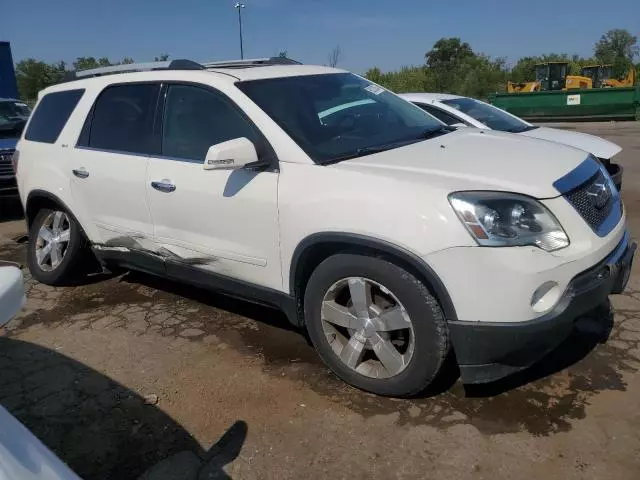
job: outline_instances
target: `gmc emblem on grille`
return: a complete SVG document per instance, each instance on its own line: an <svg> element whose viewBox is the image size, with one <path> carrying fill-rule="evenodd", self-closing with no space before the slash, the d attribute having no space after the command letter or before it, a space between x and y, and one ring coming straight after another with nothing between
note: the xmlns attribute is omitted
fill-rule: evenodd
<svg viewBox="0 0 640 480"><path fill-rule="evenodd" d="M607 204L611 196L611 192L606 183L593 183L589 188L586 193L590 199L593 206L598 210L604 208Z"/></svg>

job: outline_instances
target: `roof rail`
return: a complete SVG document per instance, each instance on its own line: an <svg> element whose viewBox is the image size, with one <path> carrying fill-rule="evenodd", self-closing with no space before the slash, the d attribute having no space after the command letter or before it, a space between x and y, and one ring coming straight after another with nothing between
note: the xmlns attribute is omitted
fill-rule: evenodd
<svg viewBox="0 0 640 480"><path fill-rule="evenodd" d="M204 70L203 65L189 60L181 59L176 60L142 63L122 64L79 71L75 73L76 78L94 77L109 74L135 72L158 70Z"/></svg>
<svg viewBox="0 0 640 480"><path fill-rule="evenodd" d="M271 57L269 58L248 59L238 60L207 62L202 64L206 69L221 68L246 68L263 66L282 65L301 65L301 62L284 57Z"/></svg>

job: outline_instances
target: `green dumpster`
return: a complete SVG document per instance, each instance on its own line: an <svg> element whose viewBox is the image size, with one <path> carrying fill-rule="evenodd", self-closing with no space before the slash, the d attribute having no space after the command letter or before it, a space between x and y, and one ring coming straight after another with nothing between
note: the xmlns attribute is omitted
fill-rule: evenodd
<svg viewBox="0 0 640 480"><path fill-rule="evenodd" d="M492 96L490 100L492 104L524 119L538 121L610 120L640 120L640 85L635 87L621 88L610 88L558 91L546 91L526 93L499 93Z"/></svg>

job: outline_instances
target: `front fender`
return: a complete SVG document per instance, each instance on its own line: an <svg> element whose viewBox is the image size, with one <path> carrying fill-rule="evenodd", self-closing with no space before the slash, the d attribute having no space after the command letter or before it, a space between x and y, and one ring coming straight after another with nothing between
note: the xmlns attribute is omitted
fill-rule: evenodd
<svg viewBox="0 0 640 480"><path fill-rule="evenodd" d="M314 259L309 258L313 251L323 247L341 250L348 249L359 249L379 253L395 260L405 268L414 273L424 281L439 301L447 320L456 320L457 316L452 300L442 281L432 268L420 257L402 247L386 241L357 234L342 232L323 232L313 234L302 240L295 249L291 261L289 275L289 283L290 293L292 297L298 296L297 289L302 280L306 270L305 266Z"/></svg>

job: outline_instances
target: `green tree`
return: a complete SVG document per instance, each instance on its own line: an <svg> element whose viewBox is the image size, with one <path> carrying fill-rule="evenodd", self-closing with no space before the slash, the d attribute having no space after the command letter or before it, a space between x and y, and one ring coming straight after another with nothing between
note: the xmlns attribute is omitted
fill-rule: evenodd
<svg viewBox="0 0 640 480"><path fill-rule="evenodd" d="M526 82L535 80L535 65L540 62L540 57L532 57L528 56L526 57L520 58L511 70L509 77L510 80L517 83Z"/></svg>
<svg viewBox="0 0 640 480"><path fill-rule="evenodd" d="M375 67L366 72L365 77L370 80L381 85L390 90L398 93L417 92L422 92L431 90L426 70L423 66L406 66L395 72L390 72L382 73L379 68Z"/></svg>
<svg viewBox="0 0 640 480"><path fill-rule="evenodd" d="M372 81L378 83L391 90L399 93L410 92L437 92L454 93L481 98L487 98L489 94L505 89L507 72L504 59L500 58L495 59L486 55L474 53L469 44L462 41L458 38L443 38L436 42L433 47L425 56L426 64L421 66L406 66L395 72L381 72L379 68L375 67L367 71L365 76Z"/></svg>
<svg viewBox="0 0 640 480"><path fill-rule="evenodd" d="M620 29L615 29L609 31L602 36L595 46L594 51L595 56L603 63L614 63L616 59L625 59L631 63L640 52L640 48L637 44L638 39L626 30Z"/></svg>
<svg viewBox="0 0 640 480"><path fill-rule="evenodd" d="M476 98L485 99L492 93L504 90L508 73L506 67L506 61L502 58L493 59L486 55L480 54L466 59L461 63L456 81L451 88L451 93L455 93Z"/></svg>
<svg viewBox="0 0 640 480"><path fill-rule="evenodd" d="M65 73L65 66L64 62L60 62L53 64L47 64L32 58L27 59L16 63L16 75L20 97L25 100L35 100L39 91L49 86L60 82L64 79Z"/></svg>
<svg viewBox="0 0 640 480"><path fill-rule="evenodd" d="M456 88L453 85L459 81L459 77L462 73L461 70L464 63L476 56L468 43L462 42L460 38L455 37L453 38L443 38L437 41L429 51L425 55L427 74L431 81L435 90L439 92L450 92Z"/></svg>
<svg viewBox="0 0 640 480"><path fill-rule="evenodd" d="M166 61L169 59L169 54L165 53L163 53L158 56L157 55L154 59L155 62Z"/></svg>
<svg viewBox="0 0 640 480"><path fill-rule="evenodd" d="M624 76L628 70L633 64L634 59L640 52L640 48L638 45L638 39L625 29L614 29L605 33L596 44L594 49L594 53L599 62L605 64L613 64L616 77Z"/></svg>
<svg viewBox="0 0 640 480"><path fill-rule="evenodd" d="M288 56L288 52L287 50L283 50L279 52L277 56L281 58L287 58Z"/></svg>
<svg viewBox="0 0 640 480"><path fill-rule="evenodd" d="M94 57L78 57L73 63L73 70L78 71L85 70L109 66L113 64L105 57L98 59Z"/></svg>
<svg viewBox="0 0 640 480"><path fill-rule="evenodd" d="M380 69L377 67L373 67L368 70L365 74L365 78L366 78L375 83L381 84L382 77L382 73Z"/></svg>
<svg viewBox="0 0 640 480"><path fill-rule="evenodd" d="M462 61L475 55L469 44L465 42L462 42L460 38L454 37L452 38L443 38L437 41L432 48L425 55L426 65L430 68L450 67L455 65Z"/></svg>
<svg viewBox="0 0 640 480"><path fill-rule="evenodd" d="M454 93L477 97L485 98L491 93L505 89L507 73L505 60L500 58L494 59L486 55L475 53L469 44L456 37L452 38L443 38L437 41L431 50L426 53L426 79L425 84L432 90L439 92Z"/></svg>

